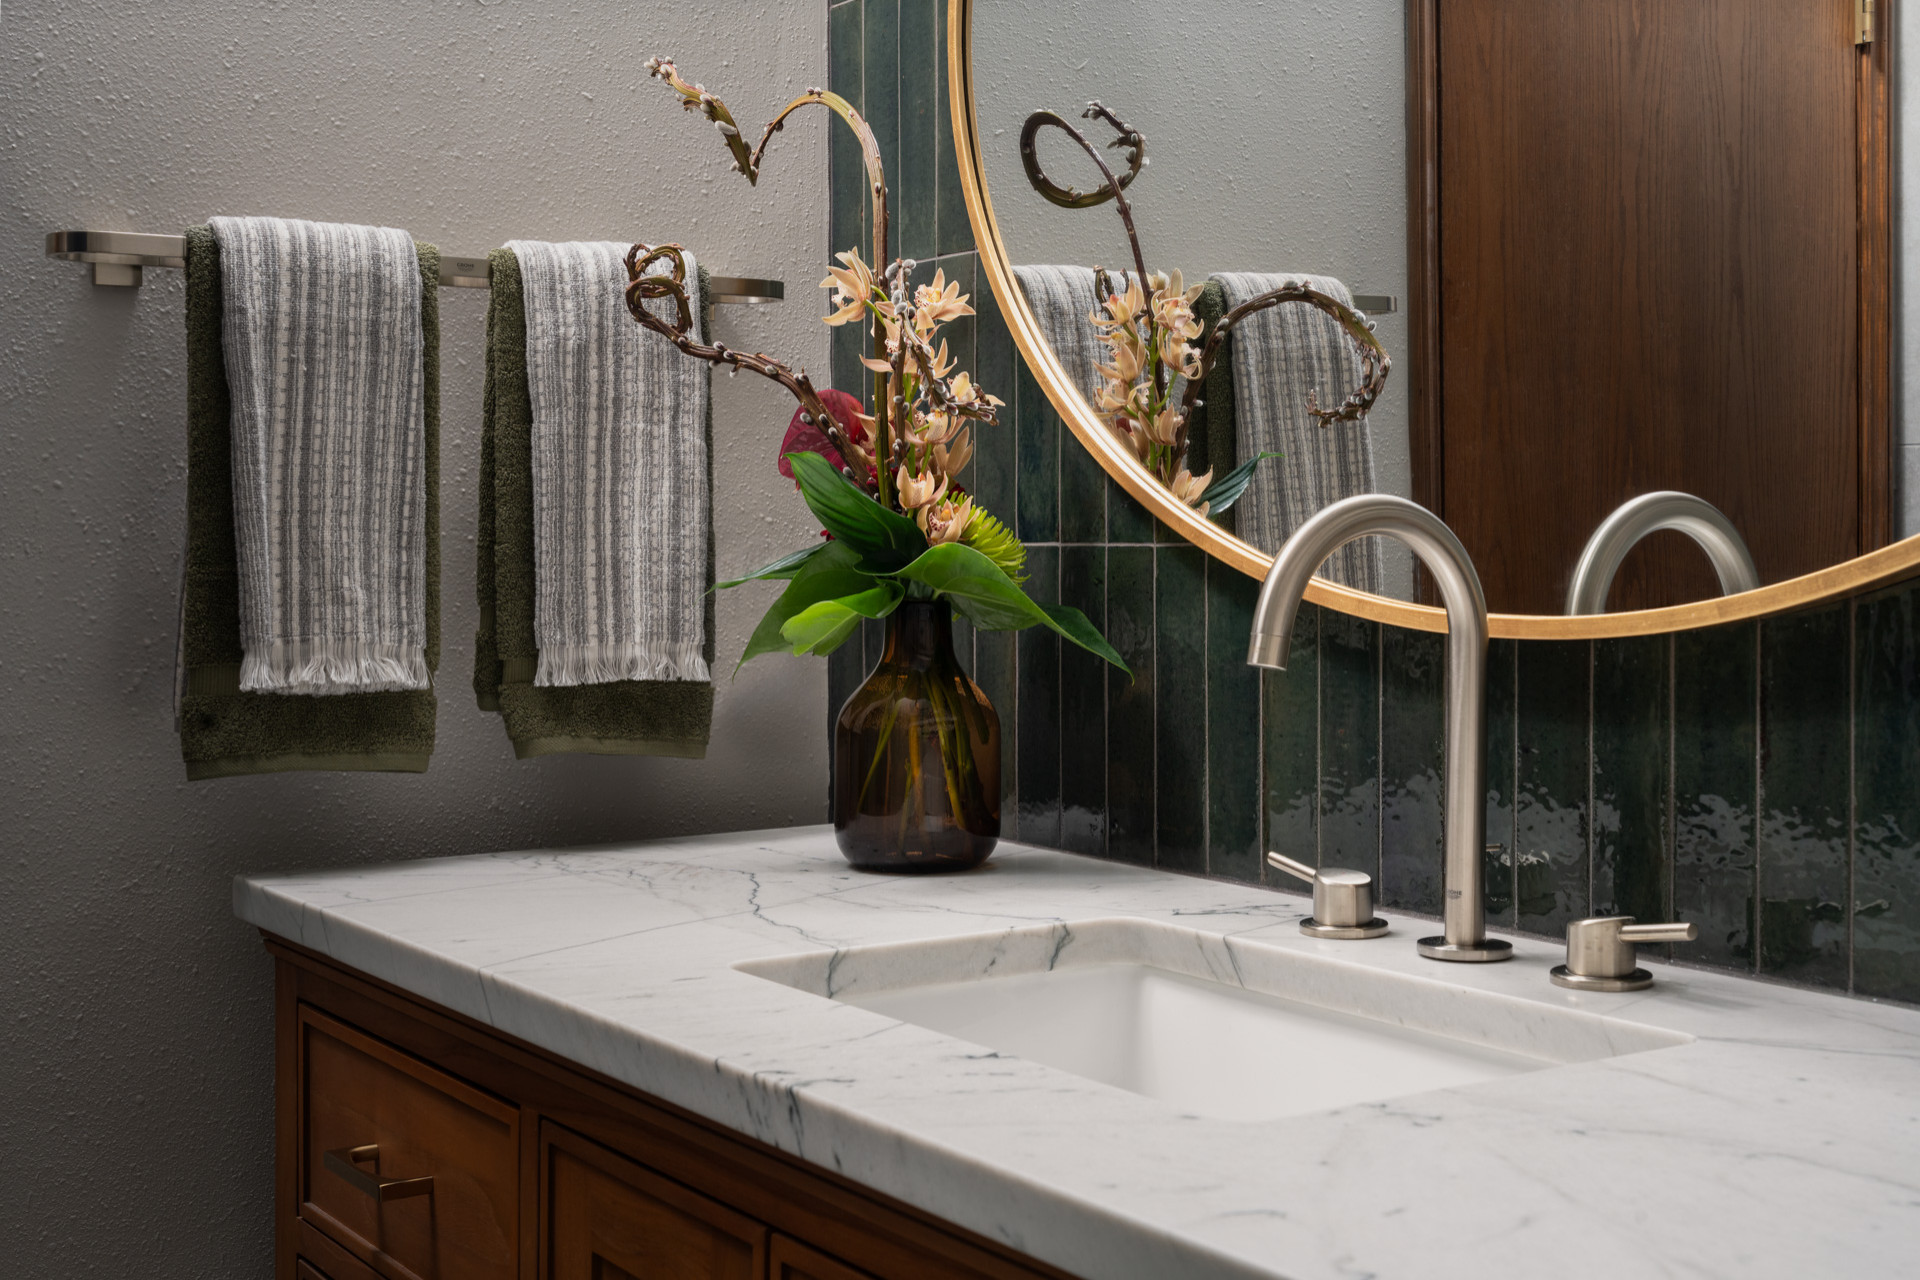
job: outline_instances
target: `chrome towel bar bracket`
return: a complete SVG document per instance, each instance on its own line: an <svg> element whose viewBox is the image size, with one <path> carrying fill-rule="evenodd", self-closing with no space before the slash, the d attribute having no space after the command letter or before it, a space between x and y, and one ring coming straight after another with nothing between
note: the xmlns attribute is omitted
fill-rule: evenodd
<svg viewBox="0 0 1920 1280"><path fill-rule="evenodd" d="M84 230L50 232L45 240L47 257L92 264L95 286L139 287L146 267L184 268L185 238L179 235ZM771 279L710 275L710 291L714 303L754 305L784 300L784 282ZM442 255L440 262L441 287L485 288L490 286L490 269L486 257Z"/></svg>

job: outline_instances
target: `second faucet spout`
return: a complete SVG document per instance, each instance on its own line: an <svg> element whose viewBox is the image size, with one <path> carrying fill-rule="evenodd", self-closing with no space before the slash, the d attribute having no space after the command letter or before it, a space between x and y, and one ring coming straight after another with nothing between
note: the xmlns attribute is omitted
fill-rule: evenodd
<svg viewBox="0 0 1920 1280"><path fill-rule="evenodd" d="M1405 543L1433 575L1448 617L1444 839L1444 934L1419 940L1420 954L1437 960L1481 962L1509 959L1512 944L1485 937L1484 848L1484 713L1489 616L1482 586L1465 548L1440 519L1416 503L1390 494L1360 494L1329 505L1301 525L1282 547L1263 583L1253 621L1248 664L1284 671L1299 604L1316 569L1339 547L1360 536L1388 536Z"/></svg>

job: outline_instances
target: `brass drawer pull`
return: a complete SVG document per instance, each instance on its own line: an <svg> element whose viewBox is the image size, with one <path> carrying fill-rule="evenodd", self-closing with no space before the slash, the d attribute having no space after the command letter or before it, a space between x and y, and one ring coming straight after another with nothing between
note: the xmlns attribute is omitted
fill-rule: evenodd
<svg viewBox="0 0 1920 1280"><path fill-rule="evenodd" d="M381 1202L433 1194L433 1176L402 1179L381 1178L358 1167L361 1162L377 1164L379 1148L376 1143L361 1146L328 1150L324 1154L324 1166L356 1189Z"/></svg>

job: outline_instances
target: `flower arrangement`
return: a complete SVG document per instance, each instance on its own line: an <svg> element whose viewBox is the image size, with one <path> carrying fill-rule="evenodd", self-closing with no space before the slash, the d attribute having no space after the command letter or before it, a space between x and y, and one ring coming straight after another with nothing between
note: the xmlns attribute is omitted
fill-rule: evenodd
<svg viewBox="0 0 1920 1280"><path fill-rule="evenodd" d="M743 368L780 383L800 402L781 448L780 471L794 480L827 537L721 586L776 579L789 583L756 628L740 661L773 651L825 655L845 642L862 620L888 617L906 601L944 600L981 630L1017 630L1040 625L1125 670L1120 657L1079 610L1032 600L1019 584L1027 552L1013 532L966 491L959 479L974 450L973 424L994 422L1000 402L956 368L940 328L974 312L958 285L937 272L930 283L910 286L914 260L888 256L887 186L876 139L858 111L840 95L810 88L779 111L751 149L724 101L682 78L671 59L653 58L647 69L679 94L684 108L711 121L733 156L733 169L756 184L765 148L792 113L809 105L825 106L851 129L860 144L873 197L872 267L856 248L842 251L821 286L832 291L827 325L866 324L872 341L863 363L873 375L871 414L850 393L816 388L806 373L776 359L695 341L683 250L677 245L635 245L627 256L627 303L636 321L693 356L733 372ZM661 298L671 304L665 317L646 305Z"/></svg>
<svg viewBox="0 0 1920 1280"><path fill-rule="evenodd" d="M1027 178L1036 191L1057 206L1079 209L1113 201L1129 240L1136 270L1116 287L1108 272L1095 268L1096 309L1088 316L1107 349L1108 361L1096 368L1102 379L1094 405L1148 471L1180 501L1204 515L1224 513L1245 491L1259 462L1279 454L1264 451L1215 481L1212 470L1195 477L1185 465L1192 414L1202 405L1201 390L1231 329L1250 315L1287 302L1311 305L1333 317L1355 344L1362 358L1362 383L1331 409L1321 409L1314 388L1308 391L1307 409L1323 425L1363 417L1382 392L1392 363L1363 315L1325 294L1300 285L1281 286L1227 311L1202 345L1203 327L1192 309L1204 286L1185 287L1181 272L1148 272L1125 191L1147 165L1144 137L1096 100L1081 115L1106 122L1118 135L1109 147L1125 151L1128 172L1119 177L1080 130L1052 111L1035 111L1024 123L1019 145ZM1093 161L1102 175L1102 186L1087 194L1052 183L1039 166L1036 141L1043 127L1064 131Z"/></svg>

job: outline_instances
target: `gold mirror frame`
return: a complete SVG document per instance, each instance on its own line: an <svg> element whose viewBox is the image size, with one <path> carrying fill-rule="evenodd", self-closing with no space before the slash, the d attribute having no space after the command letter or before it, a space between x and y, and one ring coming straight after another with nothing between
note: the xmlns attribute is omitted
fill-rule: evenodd
<svg viewBox="0 0 1920 1280"><path fill-rule="evenodd" d="M994 217L980 150L971 55L972 0L948 0L948 72L953 135L964 196L981 263L1022 358L1072 432L1108 474L1162 522L1213 557L1258 580L1265 577L1274 559L1173 499L1096 416L1090 404L1074 389L1017 283ZM1519 639L1573 640L1658 634L1735 622L1798 610L1920 574L1920 534L1820 571L1739 594L1651 610L1578 616L1491 614L1491 635ZM1377 622L1432 632L1446 632L1445 611L1352 590L1316 577L1305 594L1312 603Z"/></svg>

